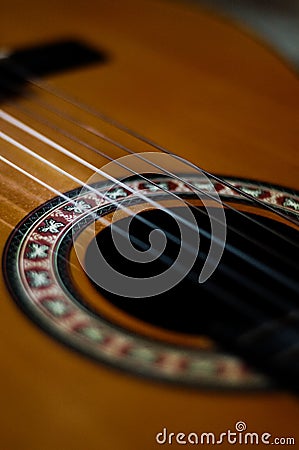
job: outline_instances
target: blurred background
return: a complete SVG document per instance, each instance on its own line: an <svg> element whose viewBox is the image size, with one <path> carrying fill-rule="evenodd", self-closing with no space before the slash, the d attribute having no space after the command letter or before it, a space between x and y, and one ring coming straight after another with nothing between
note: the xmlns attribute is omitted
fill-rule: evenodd
<svg viewBox="0 0 299 450"><path fill-rule="evenodd" d="M251 31L253 31L270 45L299 72L299 0L191 0L201 5L235 21L236 23L241 24Z"/></svg>

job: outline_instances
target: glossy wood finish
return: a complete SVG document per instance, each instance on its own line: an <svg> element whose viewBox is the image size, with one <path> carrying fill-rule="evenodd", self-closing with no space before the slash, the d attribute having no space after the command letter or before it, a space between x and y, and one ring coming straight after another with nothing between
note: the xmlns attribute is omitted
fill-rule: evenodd
<svg viewBox="0 0 299 450"><path fill-rule="evenodd" d="M106 50L111 57L107 64L64 73L49 80L60 88L210 171L217 173L258 179L299 189L298 168L298 122L299 84L295 74L273 52L241 30L186 3L162 1L111 1L72 2L27 0L26 5L20 1L12 0L1 6L0 26L2 43L9 48L33 44L39 41L75 36ZM63 347L42 332L27 319L11 300L1 276L0 329L1 379L0 446L6 450L99 450L130 450L159 447L154 441L156 433L166 426L169 431L208 431L219 432L233 429L236 421L243 420L248 424L249 431L268 432L275 436L294 436L298 439L299 402L296 396L283 391L248 393L211 392L180 388L147 381L100 366ZM1 249L15 225L35 207L53 195L1 163ZM62 191L76 187L74 183L22 154L9 144L1 142L1 153ZM1 129L84 180L91 175L90 171L60 155L1 121ZM39 124L38 129L100 167L108 161L86 151L83 147ZM105 126L95 119L35 89L35 97L45 99L95 126ZM127 144L136 151L149 151L148 147L108 127L112 136ZM58 119L57 124L96 145L99 140ZM15 105L4 108L36 128L36 122L18 113ZM115 158L123 154L102 141L101 148ZM28 107L28 102L19 100L19 104Z"/></svg>

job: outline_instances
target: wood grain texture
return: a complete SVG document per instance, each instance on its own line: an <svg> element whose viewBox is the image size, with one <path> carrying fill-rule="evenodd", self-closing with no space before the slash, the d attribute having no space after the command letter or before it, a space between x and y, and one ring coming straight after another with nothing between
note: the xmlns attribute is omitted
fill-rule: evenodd
<svg viewBox="0 0 299 450"><path fill-rule="evenodd" d="M276 56L249 35L191 5L178 2L94 0L87 3L81 0L72 2L27 0L26 5L21 1L11 0L1 5L0 28L2 45L12 48L70 36L77 37L107 51L111 58L106 65L80 69L52 77L50 81L60 88L208 170L216 173L256 179L299 189L298 168L298 124L299 84L295 75ZM236 421L245 419L252 432L269 432L276 436L294 436L298 439L299 402L295 396L284 392L247 393L211 392L178 388L144 380L102 367L63 347L35 327L12 302L1 275L0 330L1 373L0 448L4 450L131 450L156 448L155 435L165 426L172 431L206 431L221 432L233 427ZM13 227L36 206L54 195L1 163L1 228L0 241L2 249ZM1 152L63 192L77 185L18 152L12 145L1 142ZM90 176L89 171L49 150L46 146L13 129L1 120L1 129L84 180ZM39 124L38 129L100 167L108 162ZM121 139L136 151L149 150L135 140L109 129L116 139ZM65 110L97 126L97 120L64 104ZM61 128L68 126L71 132L94 143L94 138L88 137L76 127L56 119ZM36 122L17 111L17 104L4 108L37 128ZM35 89L31 89L33 97L48 100L62 107L59 101ZM116 158L123 153L101 142L102 148ZM39 114L38 107L19 99L20 106L30 106Z"/></svg>

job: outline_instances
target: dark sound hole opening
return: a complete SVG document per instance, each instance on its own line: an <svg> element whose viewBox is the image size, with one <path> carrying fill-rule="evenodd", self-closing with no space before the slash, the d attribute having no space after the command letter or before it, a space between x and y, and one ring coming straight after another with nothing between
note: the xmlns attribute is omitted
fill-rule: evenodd
<svg viewBox="0 0 299 450"><path fill-rule="evenodd" d="M169 330L190 335L206 334L216 339L226 337L230 340L241 333L268 319L280 317L284 314L286 303L298 307L298 295L285 283L281 283L275 274L279 273L293 280L297 280L297 270L294 266L295 262L295 247L278 236L284 236L298 243L298 233L295 229L271 219L255 215L250 215L257 223L248 220L242 215L230 210L226 210L227 228L227 245L220 263L213 275L201 286L197 281L203 265L203 257L198 257L193 267L184 280L167 292L153 297L133 299L112 294L95 285L98 290L116 307L132 316L153 325ZM133 277L150 277L168 268L161 259L147 264L134 263L119 255L113 244L110 226L97 235L88 247L86 255L86 266L87 274L94 261L94 254L97 244L110 265L120 272ZM166 234L171 233L176 239L180 240L179 228L172 217L162 211L156 210L141 213L142 217L155 224ZM131 236L142 242L142 247L135 242L136 249L143 250L149 246L148 236L152 228L135 218L130 227ZM199 213L197 209L192 209L198 225L200 236L200 251L206 256L210 246L210 240L202 236L200 229L210 232L210 223L207 215ZM178 246L168 239L164 254L174 262L178 254ZM240 250L244 258L239 257L230 251L229 246ZM120 220L118 225L123 227L128 219ZM275 234L260 226L258 222L277 233ZM231 227L240 231L245 237L233 232ZM180 214L180 208L175 208L176 214Z"/></svg>

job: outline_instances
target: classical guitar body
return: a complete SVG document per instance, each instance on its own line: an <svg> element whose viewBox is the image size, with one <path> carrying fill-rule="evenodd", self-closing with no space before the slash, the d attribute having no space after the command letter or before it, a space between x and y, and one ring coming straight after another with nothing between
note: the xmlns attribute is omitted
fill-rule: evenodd
<svg viewBox="0 0 299 450"><path fill-rule="evenodd" d="M153 210L156 199L166 208L181 211L177 197L163 198L167 192L189 199L195 209L203 206L192 190L199 187L195 165L216 176L213 184L222 201L227 202L228 219L231 207L251 217L231 224L261 245L252 257L264 268L266 252L284 253L272 272L273 287L261 275L258 290L272 292L262 312L272 320L271 301L296 302L296 270L290 265L294 287L292 297L288 290L289 258L297 262L299 197L298 130L299 83L295 72L271 50L247 32L189 3L164 1L60 1L12 0L2 5L0 21L2 53L0 62L1 126L1 255L2 259L0 316L1 392L0 448L4 450L131 450L202 445L210 448L214 438L200 433L212 433L224 448L241 448L246 444L298 444L299 401L293 384L280 383L275 374L221 340L222 330L218 322L209 334L208 319L194 319L191 289L177 291L164 308L150 296L146 299L117 299L117 292L108 295L91 281L80 263L80 248L88 268L94 222L107 254L111 254L107 235L114 204L101 203L103 192L113 201L122 201L136 213L146 203L144 217ZM254 282L246 286L247 268L233 261L229 273L242 278L218 285L219 297L237 283L234 293L241 301L251 295L254 306ZM163 148L187 160L177 178L170 176L175 169L159 170ZM148 159L154 153L152 169L139 169L133 156L143 151ZM125 157L120 164L134 163L126 187L113 182L124 176L123 166L112 162ZM271 229L291 240L279 247L275 236L267 241ZM195 312L200 315L211 301L207 292ZM82 225L87 208L98 218ZM124 224L127 216L123 209L119 219ZM139 225L137 237L147 232ZM40 63L49 48L53 53ZM263 224L262 232L256 225L259 218ZM154 188L163 188L159 199ZM275 288L281 276L283 287ZM224 322L224 329L230 330L230 322ZM235 248L237 240L231 239L230 246ZM137 191L137 201L129 200ZM112 174L107 183L104 173ZM97 179L91 178L98 168Z"/></svg>

